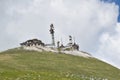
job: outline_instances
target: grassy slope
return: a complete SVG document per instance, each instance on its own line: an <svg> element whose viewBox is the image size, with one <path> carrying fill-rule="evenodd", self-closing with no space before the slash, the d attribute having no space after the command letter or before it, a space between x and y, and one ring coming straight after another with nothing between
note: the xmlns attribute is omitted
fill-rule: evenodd
<svg viewBox="0 0 120 80"><path fill-rule="evenodd" d="M0 56L0 80L120 80L120 70L111 66L111 65L105 63L96 59L90 58L85 58L77 56L68 55L64 54L57 54L49 52L50 53L46 52L39 53L41 52L30 51L20 50L14 49L16 50L9 50L1 53ZM94 79L91 79L92 78Z"/></svg>

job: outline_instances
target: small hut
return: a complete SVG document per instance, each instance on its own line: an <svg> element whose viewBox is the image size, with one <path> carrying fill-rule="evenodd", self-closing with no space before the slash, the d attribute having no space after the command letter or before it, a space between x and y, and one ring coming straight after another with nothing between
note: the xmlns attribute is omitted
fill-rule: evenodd
<svg viewBox="0 0 120 80"><path fill-rule="evenodd" d="M24 47L25 45L25 47L36 46L45 46L45 45L41 40L35 39L32 39L28 40L22 43L19 44Z"/></svg>

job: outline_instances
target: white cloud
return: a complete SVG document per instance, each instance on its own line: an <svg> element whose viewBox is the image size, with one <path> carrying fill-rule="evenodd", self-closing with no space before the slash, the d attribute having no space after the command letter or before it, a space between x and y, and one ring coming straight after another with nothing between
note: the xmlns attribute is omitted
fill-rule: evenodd
<svg viewBox="0 0 120 80"><path fill-rule="evenodd" d="M120 63L119 65L120 58L119 54L120 56L120 48L119 50L120 42L120 23L118 23L116 27L115 25L116 33L117 34L112 35L108 33L104 33L100 39L101 43L101 44L96 55L97 56L99 57L97 58L103 59L103 60L108 62L120 68Z"/></svg>
<svg viewBox="0 0 120 80"><path fill-rule="evenodd" d="M0 34L1 38L0 39L0 43L3 47L0 48L0 50L2 50L19 45L19 43L27 39L36 37L39 38L45 42L49 43L51 39L48 31L49 27L49 26L52 22L55 26L56 33L55 31L56 40L60 40L62 36L64 42L67 42L68 36L68 35L72 35L76 37L76 42L80 45L80 49L86 51L90 52L94 52L93 54L94 56L96 51L99 47L100 42L99 40L102 34L107 32L108 33L104 38L103 44L105 40L109 40L105 38L107 36L108 38L111 37L111 34L116 35L115 25L117 24L118 10L118 6L113 3L108 3L102 2L99 0L18 0L16 1L12 0L6 1L8 2L2 0L0 3L3 7L0 7L0 18L1 16L0 20ZM118 56L114 56L114 58L116 57ZM112 56L111 59L113 59Z"/></svg>

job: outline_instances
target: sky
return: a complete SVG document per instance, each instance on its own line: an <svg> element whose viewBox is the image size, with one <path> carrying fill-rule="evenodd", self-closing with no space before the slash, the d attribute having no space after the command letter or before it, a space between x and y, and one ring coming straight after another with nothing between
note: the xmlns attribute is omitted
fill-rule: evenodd
<svg viewBox="0 0 120 80"><path fill-rule="evenodd" d="M0 0L0 42L1 48L0 46L0 51L3 51L11 48L18 47L20 43L33 38L37 38L41 40L45 43L51 43L51 37L49 33L49 27L51 23L53 23L55 28L55 40L57 41L62 39L62 40L65 45L68 41L68 36L71 35L75 38L76 44L77 42L80 46L80 51L85 51L91 53L93 56L117 67L120 68L120 63L119 65L120 59L120 51L119 47L120 43L120 18L119 14L120 10L119 7L120 3L119 0Z"/></svg>
<svg viewBox="0 0 120 80"><path fill-rule="evenodd" d="M120 7L120 0L101 0L103 1L111 3L113 3L113 2ZM119 12L118 21L119 23L120 21L120 14ZM119 11L120 13L120 9L119 7Z"/></svg>
<svg viewBox="0 0 120 80"><path fill-rule="evenodd" d="M120 7L120 1L118 0L113 0L116 4ZM118 20L120 23L120 13L119 14ZM119 12L120 12L120 8L119 8Z"/></svg>

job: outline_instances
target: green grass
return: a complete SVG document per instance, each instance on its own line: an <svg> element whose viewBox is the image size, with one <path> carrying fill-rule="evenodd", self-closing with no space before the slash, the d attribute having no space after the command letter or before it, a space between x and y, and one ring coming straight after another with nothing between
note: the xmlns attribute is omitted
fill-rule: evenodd
<svg viewBox="0 0 120 80"><path fill-rule="evenodd" d="M13 50L8 50L4 52L0 53L0 80L120 80L120 70L112 66L94 58L85 58L77 56L70 55L64 54L60 54L49 52L44 52L28 51L24 50L12 49Z"/></svg>

